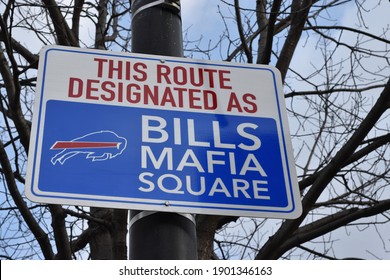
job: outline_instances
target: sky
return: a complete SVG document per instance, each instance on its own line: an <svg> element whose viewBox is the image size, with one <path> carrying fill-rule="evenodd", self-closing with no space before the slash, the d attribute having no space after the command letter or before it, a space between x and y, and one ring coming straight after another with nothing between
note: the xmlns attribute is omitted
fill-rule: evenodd
<svg viewBox="0 0 390 280"><path fill-rule="evenodd" d="M363 225L356 227L350 227L338 229L326 237L335 240L333 248L334 254L340 258L357 257L369 259L390 259L390 242L389 235L379 235L379 229L374 227L367 228ZM230 11L223 6L219 0L182 0L182 14L183 30L189 29L193 40L202 37L203 42L216 41L216 34L221 34L225 28L224 23L219 13L218 5L221 5L222 12L226 15L234 11L230 7ZM364 19L358 17L357 8L353 1L336 9L332 9L331 12L325 20L330 22L338 20L338 25L347 25L366 32L371 32L380 36L390 25L389 15L390 5L389 1L372 0L370 1L365 1L364 8L369 12L364 15ZM298 72L303 73L312 71L312 66L320 67L322 65L316 65L316 57L318 53L316 50L317 38L307 38L303 43L310 48L297 48L292 63ZM381 50L386 51L388 47L385 43L371 42L367 42L365 47L375 50ZM379 64L371 56L370 62L365 64L367 68L373 71L378 70ZM320 238L312 243L312 246L317 247L321 251L323 238ZM355 40L351 33L343 32L343 38L350 41ZM380 232L390 232L390 226L387 222L387 225L381 227ZM349 51L338 53L339 58L348 57ZM240 3L248 5L249 1L241 0ZM219 56L211 58L216 60L221 59ZM236 32L233 25L230 32ZM390 73L382 73L385 75L390 76ZM256 1L250 1L253 6ZM366 242L369 246L363 246ZM197 54L202 58L202 54Z"/></svg>
<svg viewBox="0 0 390 280"><path fill-rule="evenodd" d="M181 0L182 14L183 30L189 30L189 40L197 40L202 38L202 46L207 45L211 39L211 45L217 43L217 38L225 29L224 23L221 17L220 12L227 16L231 15L233 10L221 4L220 0ZM336 240L333 249L336 255L340 257L347 257L356 256L370 259L377 258L390 259L390 243L389 236L382 236L384 239L379 238L376 228L371 228L364 230L364 226L354 228L345 228L337 230L332 233L332 238ZM345 24L357 28L379 35L390 25L389 15L390 3L389 1L372 0L365 4L366 9L370 11L364 18L364 23L357 16L356 6L351 3L338 10L333 10L334 14L328 16L331 18L337 18L341 24ZM317 52L315 50L316 40L313 38L309 38L304 42L313 48L298 48L294 57L293 63L298 72L303 72L312 65L315 64ZM23 39L36 37L34 34L16 33L16 38ZM372 45L368 42L366 46L375 49L386 49L385 44L380 44ZM254 6L255 1L241 0L240 3L244 5ZM370 247L372 251L368 251L364 246L358 246L364 242L370 242ZM376 62L372 61L369 65L370 69L376 70L378 66ZM39 44L30 44L29 47L33 48L36 53L40 48ZM222 55L216 55L211 58L217 60L224 59ZM197 58L209 59L198 52ZM237 30L231 26L230 32L237 34ZM93 33L90 32L83 35L87 38ZM227 18L226 24L232 24L231 20ZM388 232L390 232L390 225L387 224ZM322 246L319 241L318 246ZM307 50L314 50L311 52Z"/></svg>

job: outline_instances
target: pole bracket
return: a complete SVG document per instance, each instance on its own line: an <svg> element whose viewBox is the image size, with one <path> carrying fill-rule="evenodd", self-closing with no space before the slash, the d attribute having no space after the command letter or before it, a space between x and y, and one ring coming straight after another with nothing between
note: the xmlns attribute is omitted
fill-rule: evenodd
<svg viewBox="0 0 390 280"><path fill-rule="evenodd" d="M135 225L135 223L143 218L145 218L148 216L159 213L161 212L149 211L142 211L130 219L129 224L129 228L131 228L134 223ZM196 221L194 215L190 214L180 213L175 213L187 219L191 222L196 225Z"/></svg>
<svg viewBox="0 0 390 280"><path fill-rule="evenodd" d="M165 7L166 8L170 9L179 14L180 14L181 7L180 4L180 0L156 0L139 6L134 8L132 12L132 16L133 18L142 11L146 10L146 9L161 5ZM133 0L131 1L132 5L138 0ZM140 1L138 2L142 2L144 1Z"/></svg>

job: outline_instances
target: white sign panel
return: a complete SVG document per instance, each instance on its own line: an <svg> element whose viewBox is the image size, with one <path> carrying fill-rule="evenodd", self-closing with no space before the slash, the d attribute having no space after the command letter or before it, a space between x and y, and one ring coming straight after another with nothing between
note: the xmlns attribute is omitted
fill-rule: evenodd
<svg viewBox="0 0 390 280"><path fill-rule="evenodd" d="M53 46L42 49L41 53L29 158L26 192L30 199L39 202L147 210L280 218L297 218L301 212L301 205L294 164L280 77L276 69L269 66L203 61L197 60Z"/></svg>

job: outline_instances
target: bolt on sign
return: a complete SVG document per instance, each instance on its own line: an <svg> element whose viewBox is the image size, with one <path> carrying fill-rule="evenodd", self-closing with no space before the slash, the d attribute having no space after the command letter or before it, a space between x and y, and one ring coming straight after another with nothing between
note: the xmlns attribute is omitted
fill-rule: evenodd
<svg viewBox="0 0 390 280"><path fill-rule="evenodd" d="M297 218L302 211L294 164L280 76L276 69L269 66L205 61L191 59L84 49L55 46L49 46L41 51L27 174L26 191L28 197L35 202L174 212L280 218Z"/></svg>

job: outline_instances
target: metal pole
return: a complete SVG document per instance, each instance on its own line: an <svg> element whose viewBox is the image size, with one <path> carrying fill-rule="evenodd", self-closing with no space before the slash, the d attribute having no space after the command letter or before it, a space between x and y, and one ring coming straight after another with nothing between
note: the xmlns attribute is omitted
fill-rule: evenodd
<svg viewBox="0 0 390 280"><path fill-rule="evenodd" d="M130 213L130 221L129 230L130 234L129 251L129 259L197 259L197 245L195 220L193 215L187 214L141 211L132 210ZM180 6L180 0L132 0L132 52L148 54L162 55L182 57L183 55L182 36Z"/></svg>

